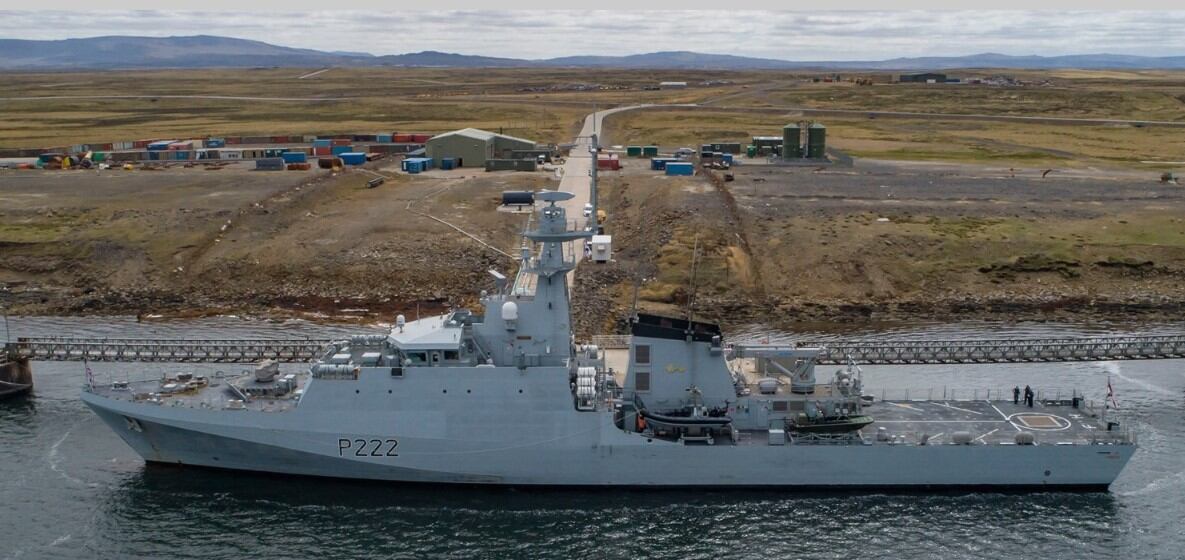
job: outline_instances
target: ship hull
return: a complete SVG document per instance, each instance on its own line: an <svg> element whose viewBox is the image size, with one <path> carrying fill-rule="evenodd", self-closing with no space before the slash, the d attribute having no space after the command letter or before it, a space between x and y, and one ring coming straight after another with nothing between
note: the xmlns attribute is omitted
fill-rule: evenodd
<svg viewBox="0 0 1185 560"><path fill-rule="evenodd" d="M382 434L342 431L312 415L302 418L299 411L280 413L223 413L137 404L86 394L83 400L147 462L296 475L414 483L584 487L721 487L846 488L1072 490L1104 490L1114 481L1135 450L1135 445L868 445L856 444L762 445L690 445L651 439L613 429L610 415L601 413L580 414L560 432L532 438L525 430L521 439L430 437L392 433ZM407 424L393 416L387 425Z"/></svg>

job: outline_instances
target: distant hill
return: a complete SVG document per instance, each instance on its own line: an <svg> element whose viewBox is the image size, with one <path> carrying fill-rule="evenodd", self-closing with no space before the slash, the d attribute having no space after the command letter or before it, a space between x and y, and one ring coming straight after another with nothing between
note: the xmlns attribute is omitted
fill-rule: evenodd
<svg viewBox="0 0 1185 560"><path fill-rule="evenodd" d="M147 68L172 67L177 68L274 66L298 66L343 65L369 58L304 49L288 48L257 41L223 37L199 35L182 37L142 37L112 36L59 40L24 40L0 39L0 68L19 69Z"/></svg>
<svg viewBox="0 0 1185 560"><path fill-rule="evenodd" d="M1106 54L1089 54L1045 57L1041 56L1014 56L995 53L985 53L966 56L898 58L876 61L796 61L678 51L649 53L624 56L574 56L533 60L458 54L433 51L381 56L360 52L329 52L278 46L251 40L202 35L181 37L146 37L112 36L47 41L0 39L0 69L179 68L282 66L289 67L346 66L500 67L538 67L775 70L806 69L837 70L936 70L958 68L1018 68L1041 69L1064 68L1101 69L1185 69L1185 56L1158 57Z"/></svg>

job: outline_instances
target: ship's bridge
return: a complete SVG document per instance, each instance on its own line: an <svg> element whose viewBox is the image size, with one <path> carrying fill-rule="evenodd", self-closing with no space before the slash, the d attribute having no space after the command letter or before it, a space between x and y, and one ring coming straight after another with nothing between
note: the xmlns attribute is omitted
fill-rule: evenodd
<svg viewBox="0 0 1185 560"><path fill-rule="evenodd" d="M465 310L459 310L448 314L405 323L398 321L388 337L388 342L402 355L402 361L405 366L431 366L471 364L479 353L468 327L479 318Z"/></svg>

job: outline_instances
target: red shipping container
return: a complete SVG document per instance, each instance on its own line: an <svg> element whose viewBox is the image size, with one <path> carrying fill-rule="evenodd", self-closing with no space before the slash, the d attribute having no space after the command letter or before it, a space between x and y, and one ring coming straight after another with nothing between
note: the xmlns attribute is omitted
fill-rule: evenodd
<svg viewBox="0 0 1185 560"><path fill-rule="evenodd" d="M151 141L149 140L138 140L133 142L133 147L139 149L146 148Z"/></svg>
<svg viewBox="0 0 1185 560"><path fill-rule="evenodd" d="M613 158L601 156L598 158L597 165L598 169L616 170L620 170L620 160L614 156Z"/></svg>
<svg viewBox="0 0 1185 560"><path fill-rule="evenodd" d="M417 143L425 143L433 136L428 134L412 134L410 142Z"/></svg>
<svg viewBox="0 0 1185 560"><path fill-rule="evenodd" d="M312 149L314 150L314 155L321 156L327 156L332 155L331 147L316 147Z"/></svg>
<svg viewBox="0 0 1185 560"><path fill-rule="evenodd" d="M111 143L92 145L92 149L98 151L109 151L113 150L113 144Z"/></svg>
<svg viewBox="0 0 1185 560"><path fill-rule="evenodd" d="M352 144L352 140L342 139L332 139L331 142L331 146L348 146Z"/></svg>
<svg viewBox="0 0 1185 560"><path fill-rule="evenodd" d="M236 145L241 144L241 137L233 136L229 136L224 139L226 145Z"/></svg>
<svg viewBox="0 0 1185 560"><path fill-rule="evenodd" d="M393 143L407 143L412 142L412 136L414 135L408 134L394 134L393 137Z"/></svg>

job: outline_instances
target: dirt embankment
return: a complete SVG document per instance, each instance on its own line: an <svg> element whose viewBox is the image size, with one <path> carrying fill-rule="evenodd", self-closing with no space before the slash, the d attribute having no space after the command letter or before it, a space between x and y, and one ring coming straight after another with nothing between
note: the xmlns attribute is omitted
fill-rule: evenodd
<svg viewBox="0 0 1185 560"><path fill-rule="evenodd" d="M90 174L30 172L0 193L7 203L0 232L4 256L0 268L5 304L11 312L33 314L135 313L197 314L220 313L323 313L364 318L385 317L398 311L431 310L472 302L478 290L492 286L486 269L514 270L514 263L442 224L407 211L408 207L452 222L500 247L514 247L524 217L495 212L500 191L542 182L537 176L489 175L475 171L434 178L394 177L378 188L366 189L371 173L270 173L246 171L171 170L152 172Z"/></svg>
<svg viewBox="0 0 1185 560"><path fill-rule="evenodd" d="M602 174L602 193L616 261L606 265L583 264L574 291L574 324L581 335L620 329L636 297L642 309L682 314L693 301L697 316L733 324L933 317L1181 316L1185 303L1185 188L1126 177L1041 177L1041 170L1000 171L979 168L891 165L819 170L751 165L734 168L735 181L714 185L703 177L665 177L647 169L643 160L627 160L625 171ZM389 319L394 312L434 311L450 305L473 305L476 294L493 286L487 268L513 274L516 264L442 224L407 211L411 207L445 219L513 254L525 216L495 212L499 191L553 187L545 175L465 171L448 176L396 177L374 190L364 187L371 174L265 173L229 169L221 171L175 170L152 172L15 172L5 176L0 215L0 296L9 312L32 314L167 313L326 313L341 319Z"/></svg>
<svg viewBox="0 0 1185 560"><path fill-rule="evenodd" d="M974 167L933 170L928 168L859 166L854 170L743 166L733 169L737 180L715 186L703 176L692 178L665 177L643 171L639 162L629 161L624 172L603 182L618 262L595 270L585 290L605 299L613 293L617 306L594 326L608 328L632 306L635 283L643 309L685 313L693 294L697 316L725 322L786 324L801 321L857 321L899 318L1052 318L1074 316L1181 316L1185 303L1185 188L1124 177L1041 178L1041 170L997 171ZM692 284L692 253L699 244L698 269Z"/></svg>

